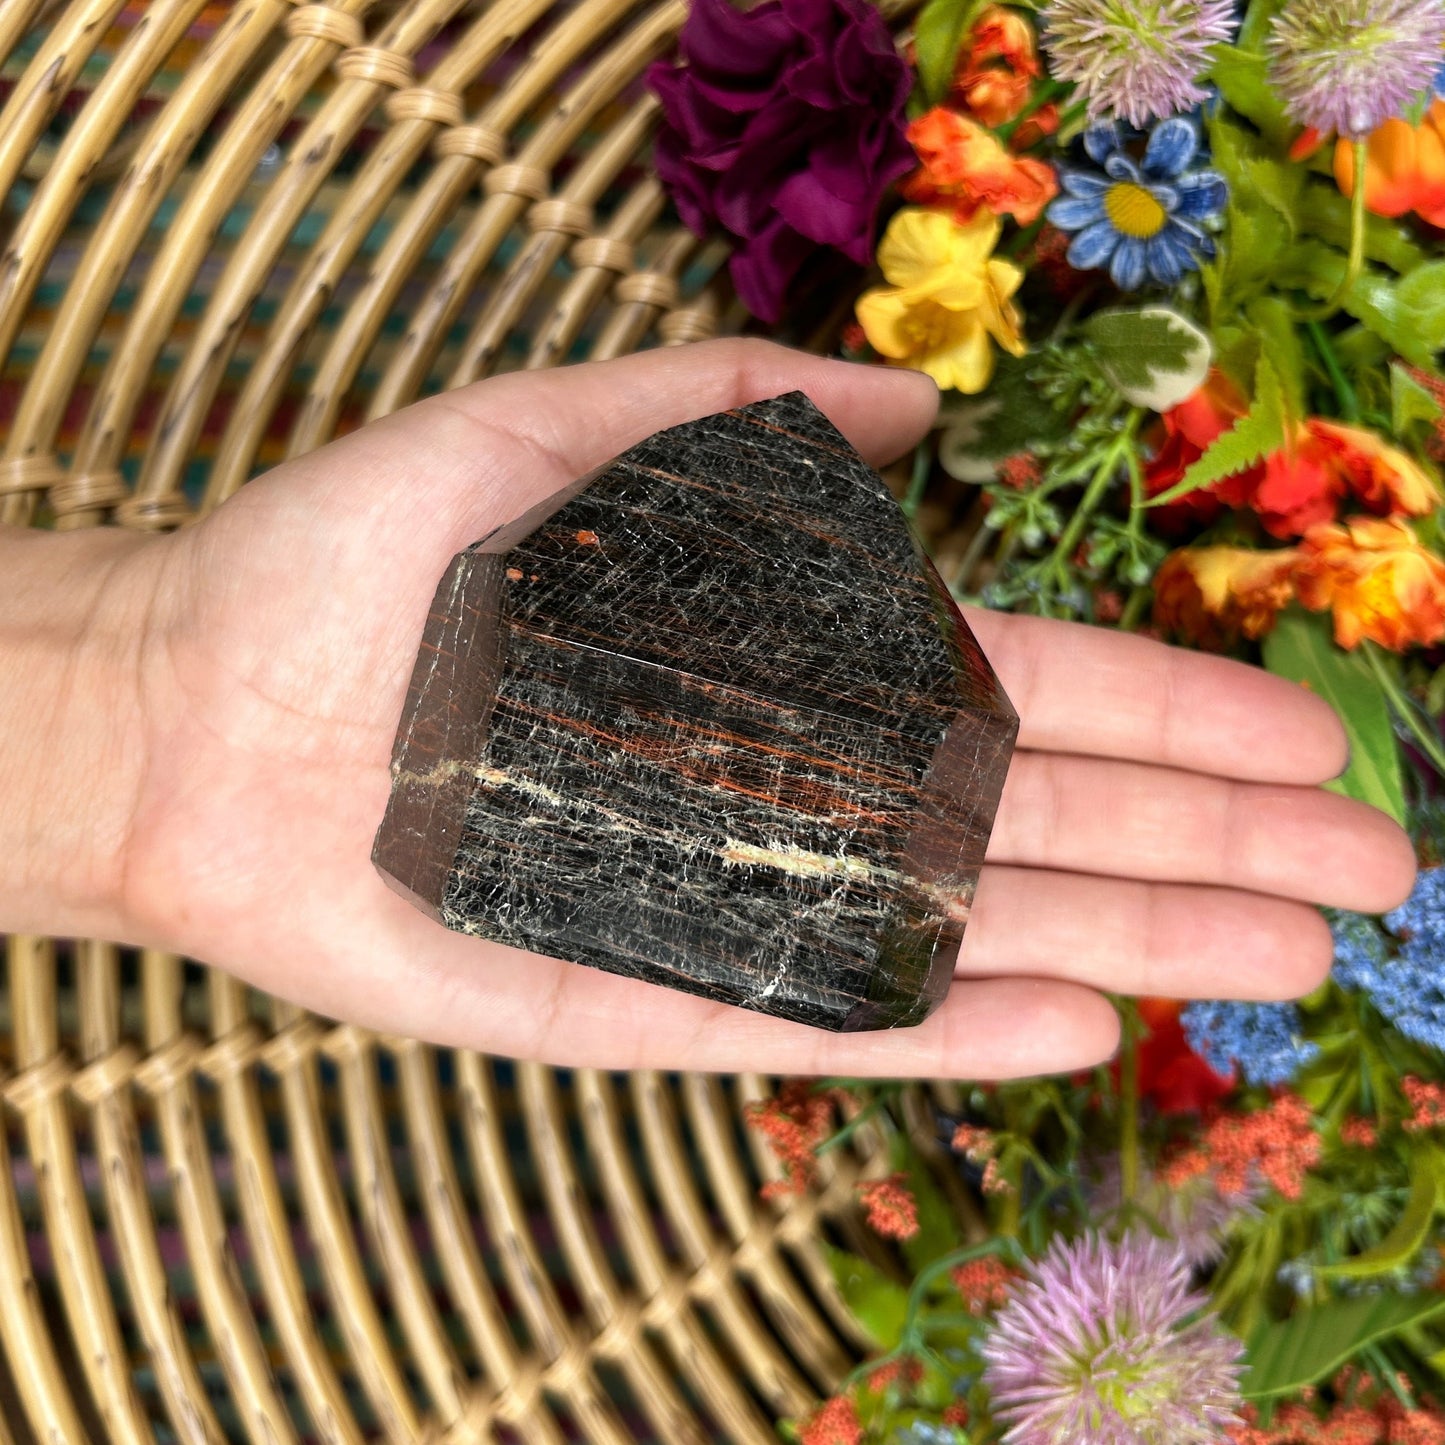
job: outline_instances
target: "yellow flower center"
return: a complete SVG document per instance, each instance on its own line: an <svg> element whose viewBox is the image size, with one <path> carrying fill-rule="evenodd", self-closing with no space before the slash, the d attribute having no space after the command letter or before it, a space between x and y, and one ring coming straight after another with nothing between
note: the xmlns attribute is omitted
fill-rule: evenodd
<svg viewBox="0 0 1445 1445"><path fill-rule="evenodd" d="M1105 209L1109 219L1117 230L1126 236L1146 240L1156 235L1163 229L1168 218L1167 213L1148 189L1135 183L1121 182L1111 186L1105 197Z"/></svg>

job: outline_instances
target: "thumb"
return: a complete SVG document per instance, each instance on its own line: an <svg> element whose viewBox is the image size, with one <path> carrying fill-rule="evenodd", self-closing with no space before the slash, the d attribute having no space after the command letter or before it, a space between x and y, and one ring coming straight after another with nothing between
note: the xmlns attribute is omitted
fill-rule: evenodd
<svg viewBox="0 0 1445 1445"><path fill-rule="evenodd" d="M919 373L826 359L759 340L732 339L646 352L620 359L554 370L502 375L416 403L250 484L247 493L285 486L288 504L308 514L341 506L354 526L359 510L375 518L377 532L395 539L397 528L420 527L445 558L658 430L790 391L803 390L859 451L875 465L892 459L920 440L934 420L938 397L933 382Z"/></svg>

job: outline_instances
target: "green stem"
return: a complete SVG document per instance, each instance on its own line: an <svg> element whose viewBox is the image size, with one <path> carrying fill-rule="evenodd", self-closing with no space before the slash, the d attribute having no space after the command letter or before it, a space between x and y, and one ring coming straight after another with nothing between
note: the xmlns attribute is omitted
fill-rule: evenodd
<svg viewBox="0 0 1445 1445"><path fill-rule="evenodd" d="M880 1096L874 1098L860 1108L858 1112L818 1146L814 1152L819 1157L845 1143L862 1127L869 1122L881 1112L886 1102L885 1097Z"/></svg>
<svg viewBox="0 0 1445 1445"><path fill-rule="evenodd" d="M1355 185L1351 203L1350 247L1345 271L1340 281L1322 308L1309 314L1305 319L1318 322L1326 320L1335 315L1353 288L1363 269L1367 219L1366 202L1366 168L1368 157L1367 140L1361 139L1353 144Z"/></svg>
<svg viewBox="0 0 1445 1445"><path fill-rule="evenodd" d="M1137 1012L1131 1006L1124 1009L1120 1064L1120 1150L1121 1196L1126 1206L1137 1197L1140 1171L1138 1044L1139 1034Z"/></svg>
<svg viewBox="0 0 1445 1445"><path fill-rule="evenodd" d="M1085 492L1047 561L1046 570L1056 575L1062 574L1066 560L1077 546L1089 517L1098 506L1107 490L1114 480L1119 466L1132 449L1135 434L1143 413L1137 407L1131 411L1122 430L1103 456Z"/></svg>
<svg viewBox="0 0 1445 1445"><path fill-rule="evenodd" d="M903 503L903 511L910 522L914 521L925 492L932 468L933 452L929 441L924 441L915 450L909 487Z"/></svg>
<svg viewBox="0 0 1445 1445"><path fill-rule="evenodd" d="M1117 626L1118 630L1131 632L1137 630L1151 596L1151 589L1147 586L1140 586L1133 589L1125 606Z"/></svg>
<svg viewBox="0 0 1445 1445"><path fill-rule="evenodd" d="M1374 675L1392 708L1411 733L1420 748L1441 776L1445 778L1445 749L1438 735L1426 727L1420 718L1418 708L1384 661L1377 646L1367 640L1363 645L1363 651Z"/></svg>
<svg viewBox="0 0 1445 1445"><path fill-rule="evenodd" d="M1358 422L1360 418L1360 406L1357 394L1345 374L1327 334L1318 321L1311 320L1305 324L1309 334L1330 378L1338 399L1343 419L1349 422Z"/></svg>

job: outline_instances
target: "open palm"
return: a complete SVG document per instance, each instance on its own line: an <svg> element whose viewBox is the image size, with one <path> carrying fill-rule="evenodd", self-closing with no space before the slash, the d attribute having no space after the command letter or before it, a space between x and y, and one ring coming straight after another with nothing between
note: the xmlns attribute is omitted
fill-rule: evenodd
<svg viewBox="0 0 1445 1445"><path fill-rule="evenodd" d="M141 663L147 758L125 862L125 913L135 940L185 952L319 1011L398 1033L562 1064L737 1069L806 1073L996 1077L1076 1068L1107 1056L1117 1040L1114 1012L1097 991L1275 998L1307 992L1329 967L1329 936L1312 903L1380 910L1404 897L1414 872L1408 840L1382 815L1317 788L1344 765L1344 736L1329 709L1302 690L1240 665L1073 625L982 613L970 619L1022 717L1022 733L951 994L925 1025L881 1034L836 1036L445 931L390 891L368 859L387 798L391 744L434 584L456 551L643 437L668 425L790 390L803 389L875 463L913 445L933 418L932 386L912 375L820 361L761 343L722 342L557 372L509 375L422 403L260 478L197 527L141 548L135 561L155 590Z"/></svg>

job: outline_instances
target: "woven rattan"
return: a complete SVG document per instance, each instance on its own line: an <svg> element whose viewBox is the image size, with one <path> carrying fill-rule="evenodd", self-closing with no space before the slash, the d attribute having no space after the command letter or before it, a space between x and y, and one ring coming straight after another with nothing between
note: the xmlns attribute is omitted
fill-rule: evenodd
<svg viewBox="0 0 1445 1445"><path fill-rule="evenodd" d="M869 1252L852 1201L855 1175L887 1167L877 1139L828 1156L821 1195L778 1202L758 1197L778 1166L741 1122L743 1104L771 1088L763 1078L569 1073L435 1049L321 1021L171 955L12 936L3 1035L7 1154L0 1181L0 1441L590 1441L768 1441L778 1417L805 1411L867 1347L828 1273L826 1239ZM0 351L4 358L0 520L28 525L171 529L216 506L259 470L428 392L510 369L692 340L739 323L716 274L725 254L678 229L647 161L655 107L639 80L682 22L682 0L495 0L481 7L456 0L146 0L0 0L0 195L5 196Z"/></svg>

